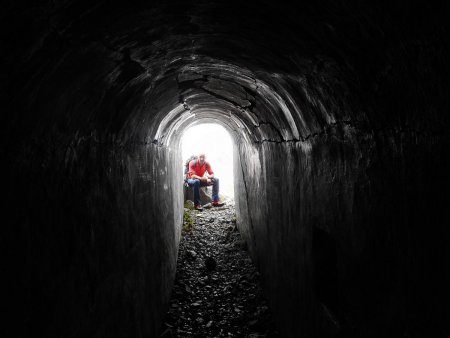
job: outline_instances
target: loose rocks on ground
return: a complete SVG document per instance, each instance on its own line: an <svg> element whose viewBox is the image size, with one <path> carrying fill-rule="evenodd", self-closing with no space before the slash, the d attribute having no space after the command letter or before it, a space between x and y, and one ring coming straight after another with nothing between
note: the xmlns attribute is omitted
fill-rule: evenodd
<svg viewBox="0 0 450 338"><path fill-rule="evenodd" d="M202 212L191 210L184 210L190 215L184 219L192 219L193 227L184 227L183 235L180 245L176 278L169 310L166 316L162 330L162 337L279 337L267 304L263 297L258 274L246 250L246 246L235 226L235 215L234 206L227 205L223 207L206 209Z"/></svg>

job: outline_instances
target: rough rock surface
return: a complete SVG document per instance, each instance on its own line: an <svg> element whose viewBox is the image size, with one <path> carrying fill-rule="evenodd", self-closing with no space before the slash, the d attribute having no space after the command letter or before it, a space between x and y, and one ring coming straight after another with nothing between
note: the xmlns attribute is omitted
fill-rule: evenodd
<svg viewBox="0 0 450 338"><path fill-rule="evenodd" d="M267 304L263 296L260 284L259 275L247 253L245 244L235 226L235 209L231 204L220 208L205 209L202 213L185 209L189 216L185 216L183 235L180 245L176 279L170 305L162 331L162 337L279 337Z"/></svg>
<svg viewBox="0 0 450 338"><path fill-rule="evenodd" d="M202 204L207 204L211 202L212 201L211 197L212 187L201 187L200 190L200 199ZM194 195L193 188L190 187L185 184L184 187L183 191L184 195L184 200L187 201L193 201L194 199Z"/></svg>

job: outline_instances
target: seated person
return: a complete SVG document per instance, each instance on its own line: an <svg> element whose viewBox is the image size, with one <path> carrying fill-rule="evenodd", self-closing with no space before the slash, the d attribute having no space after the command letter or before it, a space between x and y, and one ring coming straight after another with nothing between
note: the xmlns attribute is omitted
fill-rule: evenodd
<svg viewBox="0 0 450 338"><path fill-rule="evenodd" d="M201 186L206 186L213 185L212 196L212 205L217 207L222 206L225 204L219 200L219 179L215 177L213 172L209 163L205 161L205 154L200 154L198 159L190 161L189 166L188 177L187 182L194 190L194 201L195 209L200 211L203 210L200 200L200 192L199 190ZM206 171L207 173L205 177Z"/></svg>

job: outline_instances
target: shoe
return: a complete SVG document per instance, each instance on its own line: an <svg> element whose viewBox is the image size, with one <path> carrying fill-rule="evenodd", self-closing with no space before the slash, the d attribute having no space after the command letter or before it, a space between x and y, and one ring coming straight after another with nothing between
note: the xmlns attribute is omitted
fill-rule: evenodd
<svg viewBox="0 0 450 338"><path fill-rule="evenodd" d="M212 206L216 207L220 207L224 205L225 205L225 203L221 201L213 201L212 204Z"/></svg>
<svg viewBox="0 0 450 338"><path fill-rule="evenodd" d="M199 211L203 211L203 207L201 205L197 205L196 204L195 209Z"/></svg>

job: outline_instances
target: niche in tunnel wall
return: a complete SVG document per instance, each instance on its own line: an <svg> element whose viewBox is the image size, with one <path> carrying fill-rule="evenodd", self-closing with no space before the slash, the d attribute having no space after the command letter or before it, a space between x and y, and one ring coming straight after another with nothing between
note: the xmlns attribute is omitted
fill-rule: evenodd
<svg viewBox="0 0 450 338"><path fill-rule="evenodd" d="M315 295L319 302L325 306L327 310L336 315L338 308L338 304L337 285L338 281L337 274L337 257L336 240L329 234L325 231L315 226L313 228L313 246L312 250L313 254L313 263L314 267L313 282Z"/></svg>

